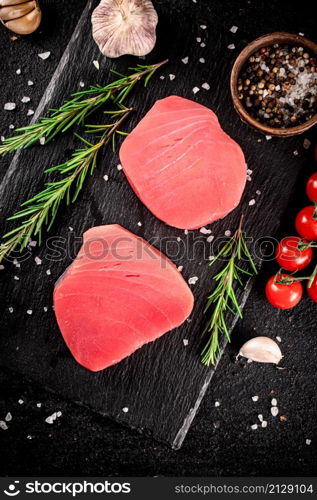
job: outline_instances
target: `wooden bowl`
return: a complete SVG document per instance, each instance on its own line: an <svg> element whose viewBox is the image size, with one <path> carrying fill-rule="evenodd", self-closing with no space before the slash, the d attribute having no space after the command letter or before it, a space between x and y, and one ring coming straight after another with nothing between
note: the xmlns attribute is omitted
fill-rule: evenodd
<svg viewBox="0 0 317 500"><path fill-rule="evenodd" d="M253 41L244 48L235 61L231 74L230 86L234 107L240 116L241 120L262 133L268 135L284 137L302 134L317 123L317 113L311 119L300 125L287 128L276 128L270 127L258 122L250 115L242 104L238 97L238 88L237 81L242 68L250 56L256 52L260 48L273 45L277 43L294 45L298 46L302 46L317 56L317 44L302 36L283 32L275 32L263 36Z"/></svg>

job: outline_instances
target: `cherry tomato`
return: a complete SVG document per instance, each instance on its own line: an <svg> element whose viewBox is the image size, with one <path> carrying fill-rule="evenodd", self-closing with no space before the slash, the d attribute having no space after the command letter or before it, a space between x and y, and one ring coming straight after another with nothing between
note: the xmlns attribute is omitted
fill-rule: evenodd
<svg viewBox="0 0 317 500"><path fill-rule="evenodd" d="M316 213L317 209L313 206L309 206L304 208L298 213L295 221L295 225L297 233L304 238L308 240L317 240L317 218Z"/></svg>
<svg viewBox="0 0 317 500"><path fill-rule="evenodd" d="M316 202L317 204L317 172L313 173L315 174L312 174L307 183L306 188L306 193L308 197L312 202Z"/></svg>
<svg viewBox="0 0 317 500"><path fill-rule="evenodd" d="M310 298L315 302L317 302L317 277L316 275L310 287L307 287L307 292Z"/></svg>
<svg viewBox="0 0 317 500"><path fill-rule="evenodd" d="M268 281L266 287L266 296L269 302L275 307L281 309L288 309L292 308L298 304L302 297L303 291L302 286L300 282L295 282L288 284L276 283L275 281L289 276L283 273L281 274L272 276Z"/></svg>
<svg viewBox="0 0 317 500"><path fill-rule="evenodd" d="M312 260L313 252L311 246L300 250L300 245L308 242L303 240L299 237L295 236L286 237L281 240L276 249L276 258L279 265L283 268L289 271L296 271L304 269Z"/></svg>

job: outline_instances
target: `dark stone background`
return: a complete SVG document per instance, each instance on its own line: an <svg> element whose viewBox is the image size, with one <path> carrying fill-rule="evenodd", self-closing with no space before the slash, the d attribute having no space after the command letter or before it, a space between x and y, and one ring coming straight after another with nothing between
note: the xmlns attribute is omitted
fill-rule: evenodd
<svg viewBox="0 0 317 500"><path fill-rule="evenodd" d="M0 475L96 476L101 475L183 475L187 476L238 475L305 476L316 475L317 455L316 386L317 379L316 307L307 297L293 310L286 312L275 310L266 303L263 293L266 278L276 271L275 263L267 263L263 268L244 310L244 320L240 322L234 334L233 344L227 348L190 431L181 450L173 451L145 436L116 424L73 403L63 400L15 374L6 370L0 370L0 421L10 411L13 417L7 431L0 430ZM14 113L0 112L0 135L10 136L9 124L20 125L28 123L27 110L35 108L51 77L84 6L85 0L48 2L44 10L45 23L40 33L23 39L13 40L4 28L0 28L1 81L0 110L7 101L17 102L24 94L33 100L27 104L20 104ZM314 39L315 21L308 2L289 2L277 1L218 1L214 2L215 11L220 12L227 23L235 24L235 15L243 13L245 23L258 23L260 33L276 30L300 31ZM259 364L238 364L234 362L234 356L241 342L255 334L274 336L279 335L282 339L281 347L285 355L283 370ZM314 168L311 152L299 152L307 155L307 168L297 186L288 210L283 219L279 236L294 233L293 222L297 210L306 204L304 193L305 181ZM257 422L257 414L263 414L268 421L268 428L252 431L250 425ZM283 421L270 415L270 399L276 396ZM58 409L64 414L52 425L45 424L45 418ZM51 51L50 59L43 62L36 55L47 50ZM1 160L1 172L9 163L10 157ZM26 86L29 79L34 81L34 87ZM311 132L308 137L313 141L317 133ZM259 396L258 402L251 401L254 394ZM21 68L22 74L16 75L16 68ZM220 407L215 407L215 400L220 401ZM310 447L304 442L311 438Z"/></svg>

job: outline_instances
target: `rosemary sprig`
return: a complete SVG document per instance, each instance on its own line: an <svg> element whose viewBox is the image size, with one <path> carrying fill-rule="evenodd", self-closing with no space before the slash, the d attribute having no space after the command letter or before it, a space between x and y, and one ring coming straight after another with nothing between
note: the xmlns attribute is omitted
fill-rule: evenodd
<svg viewBox="0 0 317 500"><path fill-rule="evenodd" d="M89 87L89 89L73 93L69 99L65 101L59 109L50 109L50 116L40 118L39 122L16 129L17 135L6 139L0 147L0 156L7 154L22 148L28 148L44 136L46 142L50 141L60 132L64 132L74 125L83 124L86 118L103 105L110 100L116 103L122 103L138 81L145 76L145 86L158 68L165 64L167 60L166 61L151 65L139 65L133 68L129 68L133 73L127 76L123 75L114 71L112 72L120 76L119 79L105 86L97 85Z"/></svg>
<svg viewBox="0 0 317 500"><path fill-rule="evenodd" d="M219 258L224 258L227 262L221 271L212 278L217 282L217 286L208 298L204 313L206 312L213 306L211 318L208 321L204 332L209 334L209 338L202 352L202 363L208 366L216 364L219 356L219 344L220 336L224 335L230 343L230 334L226 322L226 314L228 311L234 315L238 314L241 319L242 313L236 295L234 287L236 282L241 286L243 285L242 279L242 275L251 276L258 273L246 243L244 235L242 231L242 216L238 228L234 234L223 246L218 254L209 265L212 266ZM242 268L240 262L245 260L249 263L250 271Z"/></svg>
<svg viewBox="0 0 317 500"><path fill-rule="evenodd" d="M46 183L45 189L21 205L21 209L7 220L22 220L21 224L3 236L4 241L0 246L0 263L4 257L16 249L22 251L28 244L32 236L38 236L40 245L41 241L43 228L50 229L55 219L62 200L66 200L67 205L74 202L77 198L79 193L88 174L92 174L96 168L97 156L102 147L107 145L112 142L116 134L121 133L119 129L121 125L133 109L128 108L124 108L108 113L117 119L110 124L102 125L98 125L98 132L102 132L97 143L93 144L80 137L87 146L86 148L79 149L74 152L71 159L57 166L47 169L45 172L57 171L63 177L56 181Z"/></svg>

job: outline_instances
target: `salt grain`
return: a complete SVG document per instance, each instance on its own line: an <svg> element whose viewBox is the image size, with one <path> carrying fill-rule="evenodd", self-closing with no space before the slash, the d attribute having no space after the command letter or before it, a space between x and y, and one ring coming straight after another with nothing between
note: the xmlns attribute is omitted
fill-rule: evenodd
<svg viewBox="0 0 317 500"><path fill-rule="evenodd" d="M4 110L11 111L15 109L16 109L16 104L12 102L7 102L9 103L5 103L4 106Z"/></svg>
<svg viewBox="0 0 317 500"><path fill-rule="evenodd" d="M186 235L188 235L188 230L186 228L184 231L185 236Z"/></svg>
<svg viewBox="0 0 317 500"><path fill-rule="evenodd" d="M208 243L212 242L213 238L214 240L214 235L211 235L207 237L207 241Z"/></svg>
<svg viewBox="0 0 317 500"><path fill-rule="evenodd" d="M100 65L98 61L96 59L95 61L94 59L93 64L96 68L98 71L100 69Z"/></svg>
<svg viewBox="0 0 317 500"><path fill-rule="evenodd" d="M0 268L0 270L4 270L5 268L1 263Z"/></svg>
<svg viewBox="0 0 317 500"><path fill-rule="evenodd" d="M229 31L235 34L237 32L238 28L237 26L233 25L230 29Z"/></svg>
<svg viewBox="0 0 317 500"><path fill-rule="evenodd" d="M34 82L30 80L28 80L28 86L33 86L34 84Z"/></svg>
<svg viewBox="0 0 317 500"><path fill-rule="evenodd" d="M210 234L211 232L211 230L204 227L202 227L201 229L200 227L200 232L203 234Z"/></svg>
<svg viewBox="0 0 317 500"><path fill-rule="evenodd" d="M22 103L26 103L30 102L31 98L30 100L30 97L24 96L21 100Z"/></svg>
<svg viewBox="0 0 317 500"><path fill-rule="evenodd" d="M252 431L253 430L257 430L258 426L258 424L254 424L252 425L251 426Z"/></svg>
<svg viewBox="0 0 317 500"><path fill-rule="evenodd" d="M191 286L191 284L195 285L199 278L196 276L189 278L188 282Z"/></svg>
<svg viewBox="0 0 317 500"><path fill-rule="evenodd" d="M199 58L199 62L201 63L205 63L205 59L203 58Z"/></svg>
<svg viewBox="0 0 317 500"><path fill-rule="evenodd" d="M175 75L173 74L169 74L169 77L171 81L175 79Z"/></svg>
<svg viewBox="0 0 317 500"><path fill-rule="evenodd" d="M256 193L258 196L261 195L261 191L260 190L256 190Z"/></svg>
<svg viewBox="0 0 317 500"><path fill-rule="evenodd" d="M200 25L200 28L204 30L208 28L207 27L206 25Z"/></svg>
<svg viewBox="0 0 317 500"><path fill-rule="evenodd" d="M189 58L187 55L186 57L182 59L183 64L188 64Z"/></svg>
<svg viewBox="0 0 317 500"><path fill-rule="evenodd" d="M273 417L276 417L278 415L279 411L277 407L275 406L274 405L271 409L271 413Z"/></svg>
<svg viewBox="0 0 317 500"><path fill-rule="evenodd" d="M30 309L26 311L28 315L32 315L33 313L34 312Z"/></svg>
<svg viewBox="0 0 317 500"><path fill-rule="evenodd" d="M188 339L183 339L183 343L185 347L186 346L188 345Z"/></svg>
<svg viewBox="0 0 317 500"><path fill-rule="evenodd" d="M272 136L268 135L265 136L267 141L271 140L272 138Z"/></svg>
<svg viewBox="0 0 317 500"><path fill-rule="evenodd" d="M20 405L24 404L24 400L23 399L19 399L18 402Z"/></svg>
<svg viewBox="0 0 317 500"><path fill-rule="evenodd" d="M30 116L34 114L34 110L30 109L29 109L27 113L27 116Z"/></svg>
<svg viewBox="0 0 317 500"><path fill-rule="evenodd" d="M45 145L45 137L41 137L39 140L40 144L41 145Z"/></svg>
<svg viewBox="0 0 317 500"><path fill-rule="evenodd" d="M206 45L203 41L200 45L200 47L204 48Z"/></svg>
<svg viewBox="0 0 317 500"><path fill-rule="evenodd" d="M35 405L39 408L41 408L42 404L42 402L41 404L40 402Z"/></svg>
<svg viewBox="0 0 317 500"><path fill-rule="evenodd" d="M16 127L12 124L10 124L9 127L9 129L13 129Z"/></svg>
<svg viewBox="0 0 317 500"><path fill-rule="evenodd" d="M122 411L125 413L127 413L129 411L128 407L124 407L123 409L122 407Z"/></svg>
<svg viewBox="0 0 317 500"><path fill-rule="evenodd" d="M142 222L140 221L136 224L140 227L142 226Z"/></svg>
<svg viewBox="0 0 317 500"><path fill-rule="evenodd" d="M39 57L43 60L45 60L49 58L51 53L52 52L48 51L43 53L38 54L38 58Z"/></svg>
<svg viewBox="0 0 317 500"><path fill-rule="evenodd" d="M266 422L268 421L262 421L261 426L262 428L266 428L268 423Z"/></svg>
<svg viewBox="0 0 317 500"><path fill-rule="evenodd" d="M0 420L0 429L4 430L8 430L8 427L6 423L2 420Z"/></svg>
<svg viewBox="0 0 317 500"><path fill-rule="evenodd" d="M307 444L305 445L310 445L311 443L311 439L306 439L305 443Z"/></svg>
<svg viewBox="0 0 317 500"><path fill-rule="evenodd" d="M309 148L311 144L310 140L306 138L305 137L303 144L304 149L309 149Z"/></svg>
<svg viewBox="0 0 317 500"><path fill-rule="evenodd" d="M16 71L16 74L19 75L21 74L21 70L19 67Z"/></svg>
<svg viewBox="0 0 317 500"><path fill-rule="evenodd" d="M264 415L260 414L258 416L259 421L262 423L263 421L263 416Z"/></svg>
<svg viewBox="0 0 317 500"><path fill-rule="evenodd" d="M251 206L255 204L256 203L255 199L251 199L249 202L250 207Z"/></svg>
<svg viewBox="0 0 317 500"><path fill-rule="evenodd" d="M232 234L230 230L226 230L224 234L225 234L226 237L230 237L231 235Z"/></svg>
<svg viewBox="0 0 317 500"><path fill-rule="evenodd" d="M9 412L8 412L5 418L5 421L8 422L12 420L12 414Z"/></svg>
<svg viewBox="0 0 317 500"><path fill-rule="evenodd" d="M206 82L202 84L202 88L204 88L206 90L210 90L210 85Z"/></svg>
<svg viewBox="0 0 317 500"><path fill-rule="evenodd" d="M14 280L18 281L21 279L19 277L15 275L14 278Z"/></svg>
<svg viewBox="0 0 317 500"><path fill-rule="evenodd" d="M220 407L220 402L219 401L215 401L215 407Z"/></svg>
<svg viewBox="0 0 317 500"><path fill-rule="evenodd" d="M161 80L164 80L165 78L162 74L160 77Z"/></svg>
<svg viewBox="0 0 317 500"><path fill-rule="evenodd" d="M272 406L277 406L277 402L276 398L273 398L271 401Z"/></svg>
<svg viewBox="0 0 317 500"><path fill-rule="evenodd" d="M229 50L234 50L235 49L235 45L233 44L229 44L228 47Z"/></svg>
<svg viewBox="0 0 317 500"><path fill-rule="evenodd" d="M46 272L47 275L51 275L51 270L49 269L47 269Z"/></svg>
<svg viewBox="0 0 317 500"><path fill-rule="evenodd" d="M199 44L201 42L201 38L199 37L197 37L196 40Z"/></svg>
<svg viewBox="0 0 317 500"><path fill-rule="evenodd" d="M298 154L298 150L294 150L293 153L294 156L298 156L299 152Z"/></svg>
<svg viewBox="0 0 317 500"><path fill-rule="evenodd" d="M85 85L83 81L80 81L79 84L79 86L83 88Z"/></svg>
<svg viewBox="0 0 317 500"><path fill-rule="evenodd" d="M123 168L121 164L119 164L117 166L117 170L119 171L123 169L121 168Z"/></svg>
<svg viewBox="0 0 317 500"><path fill-rule="evenodd" d="M8 309L11 314L15 311L14 310L13 307L9 307Z"/></svg>
<svg viewBox="0 0 317 500"><path fill-rule="evenodd" d="M199 93L200 88L199 90L199 86L198 88L197 86L193 88L192 91L195 95L198 91Z"/></svg>
<svg viewBox="0 0 317 500"><path fill-rule="evenodd" d="M35 260L36 265L41 265L42 263L42 261L37 255L34 260Z"/></svg>
<svg viewBox="0 0 317 500"><path fill-rule="evenodd" d="M20 268L21 266L19 262L18 262L16 258L15 260L14 258L13 263L15 266L15 267Z"/></svg>
<svg viewBox="0 0 317 500"><path fill-rule="evenodd" d="M182 264L181 266L178 266L177 270L180 272L182 272L183 268Z"/></svg>
<svg viewBox="0 0 317 500"><path fill-rule="evenodd" d="M277 336L276 335L276 339L279 343L280 342L282 341L281 337Z"/></svg>
<svg viewBox="0 0 317 500"><path fill-rule="evenodd" d="M5 141L5 137L3 136L1 136L1 142L4 142Z"/></svg>
<svg viewBox="0 0 317 500"><path fill-rule="evenodd" d="M259 400L259 396L253 396L252 399L255 403L256 402Z"/></svg>
<svg viewBox="0 0 317 500"><path fill-rule="evenodd" d="M109 179L109 177L107 174L103 176L103 179L106 181L110 180Z"/></svg>
<svg viewBox="0 0 317 500"><path fill-rule="evenodd" d="M177 242L180 242L181 240L181 238L179 237L177 237Z"/></svg>

